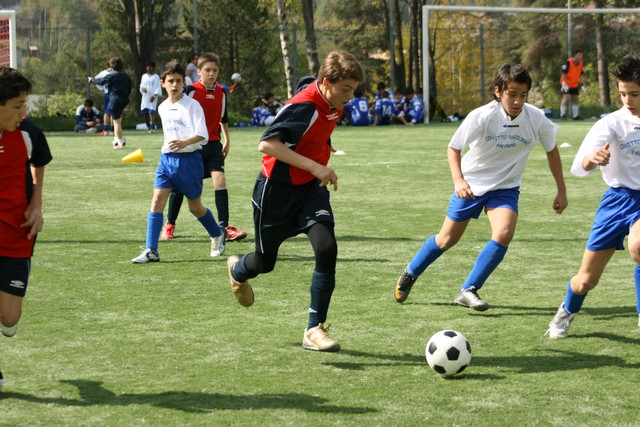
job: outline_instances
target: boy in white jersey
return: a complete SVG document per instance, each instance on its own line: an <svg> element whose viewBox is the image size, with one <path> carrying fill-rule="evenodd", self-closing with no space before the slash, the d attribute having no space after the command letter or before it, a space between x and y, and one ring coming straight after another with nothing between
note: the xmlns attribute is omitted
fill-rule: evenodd
<svg viewBox="0 0 640 427"><path fill-rule="evenodd" d="M226 235L216 222L211 211L201 203L203 167L202 159L199 152L207 141L208 133L202 108L198 102L184 95L182 89L184 85L185 68L175 60L167 64L161 78L162 84L169 97L159 106L158 110L162 123L164 138L159 165L156 171L151 209L148 214L146 248L138 257L132 259L132 263L139 264L160 261L157 249L161 230L163 225L163 212L171 190L175 188L187 197L189 209L203 225L211 238L211 257L220 256L224 251L224 244Z"/></svg>
<svg viewBox="0 0 640 427"><path fill-rule="evenodd" d="M397 281L394 296L398 303L405 301L415 281L431 263L460 240L471 218L478 218L482 211L486 212L491 228L491 239L481 252L455 299L455 303L479 311L487 310L489 305L478 296L477 292L504 257L514 234L518 215L519 188L528 156L536 141L540 142L546 152L549 168L556 183L557 191L552 208L559 214L567 207L567 199L560 155L555 143L556 125L546 118L541 110L526 103L532 80L525 68L519 64L508 64L501 67L495 79L492 93L494 100L488 104L473 110L462 123L448 144L448 160L455 188L444 223L438 233L428 238ZM469 150L462 156L464 149Z"/></svg>
<svg viewBox="0 0 640 427"><path fill-rule="evenodd" d="M640 314L640 56L629 55L624 57L614 69L612 73L616 80L623 107L596 122L584 139L572 165L571 172L578 177L586 177L599 167L604 181L610 188L605 191L597 211L578 273L569 280L565 299L550 324L548 332L551 339L567 337L570 324L574 317L580 310L587 293L597 285L606 266L616 250L624 250L624 239L628 235L628 245L631 258L636 263L634 273L637 301L637 309Z"/></svg>

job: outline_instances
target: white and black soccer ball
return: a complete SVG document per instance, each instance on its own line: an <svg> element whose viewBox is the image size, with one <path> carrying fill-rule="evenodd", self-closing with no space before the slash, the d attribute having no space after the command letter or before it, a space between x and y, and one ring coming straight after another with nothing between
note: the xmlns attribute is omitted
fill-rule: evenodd
<svg viewBox="0 0 640 427"><path fill-rule="evenodd" d="M458 332L451 330L442 330L433 335L429 340L426 346L426 359L430 367L442 376L446 377L455 375L461 373L469 364L471 360L471 347L465 336Z"/></svg>
<svg viewBox="0 0 640 427"><path fill-rule="evenodd" d="M235 72L237 73L233 73L231 77L232 82L237 83L243 80L240 74L240 73Z"/></svg>

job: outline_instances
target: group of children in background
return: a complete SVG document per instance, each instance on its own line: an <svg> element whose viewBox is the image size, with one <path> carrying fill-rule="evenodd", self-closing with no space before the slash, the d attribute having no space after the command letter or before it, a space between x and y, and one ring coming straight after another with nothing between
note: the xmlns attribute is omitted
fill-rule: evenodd
<svg viewBox="0 0 640 427"><path fill-rule="evenodd" d="M343 113L339 124L352 126L387 125L394 123L412 125L424 122L424 102L421 96L421 89L418 94L411 88L404 90L398 89L393 93L387 90L384 81L377 84L377 91L371 104L361 84L355 89L354 96L343 109ZM275 99L273 93L268 93L256 99L252 115L252 126L270 126L281 106Z"/></svg>

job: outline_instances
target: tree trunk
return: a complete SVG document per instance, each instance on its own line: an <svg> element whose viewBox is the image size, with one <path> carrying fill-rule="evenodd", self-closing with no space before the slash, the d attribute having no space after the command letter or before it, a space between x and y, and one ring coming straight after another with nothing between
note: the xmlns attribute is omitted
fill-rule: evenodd
<svg viewBox="0 0 640 427"><path fill-rule="evenodd" d="M399 4L399 0L389 0L395 2L394 7L394 24L396 47L395 62L394 66L397 86L403 90L406 89L406 74L404 56L404 52L402 36L402 24L401 13Z"/></svg>
<svg viewBox="0 0 640 427"><path fill-rule="evenodd" d="M147 61L151 60L155 56L157 45L157 41L163 29L165 19L172 1L170 0L119 0L120 11L123 19L127 21L127 31L126 38L131 51L133 64L127 64L134 73L132 77L134 101L137 109L140 105L141 95L137 89L142 76L145 71Z"/></svg>
<svg viewBox="0 0 640 427"><path fill-rule="evenodd" d="M599 98L600 106L604 108L611 106L610 91L608 69L608 62L606 58L605 51L606 47L603 33L604 25L604 18L603 14L598 14L595 16L596 24L596 43L597 61L599 90ZM602 0L598 0L596 3L596 7L601 8L603 7Z"/></svg>
<svg viewBox="0 0 640 427"><path fill-rule="evenodd" d="M287 29L287 16L284 3L284 0L277 0L277 8L279 29L282 55L288 93L290 99L294 93L293 71L292 62L290 54L290 46L289 37Z"/></svg>
<svg viewBox="0 0 640 427"><path fill-rule="evenodd" d="M314 24L313 0L301 0L302 5L302 9L305 25L305 33L306 49L309 71L312 76L317 77L319 70L319 62L318 58Z"/></svg>
<svg viewBox="0 0 640 427"><path fill-rule="evenodd" d="M416 91L416 93L421 92L420 89L422 85L421 82L419 44L420 46L420 34L419 30L421 21L420 16L421 9L420 6L420 0L410 0L410 53L409 57L410 63L409 76L409 80Z"/></svg>

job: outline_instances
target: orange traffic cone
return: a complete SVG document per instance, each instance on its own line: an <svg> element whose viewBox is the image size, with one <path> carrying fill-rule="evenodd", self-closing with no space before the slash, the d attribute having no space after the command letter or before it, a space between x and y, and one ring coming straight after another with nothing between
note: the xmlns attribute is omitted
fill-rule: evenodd
<svg viewBox="0 0 640 427"><path fill-rule="evenodd" d="M144 162L144 159L141 147L133 152L123 157L122 160L124 162Z"/></svg>

